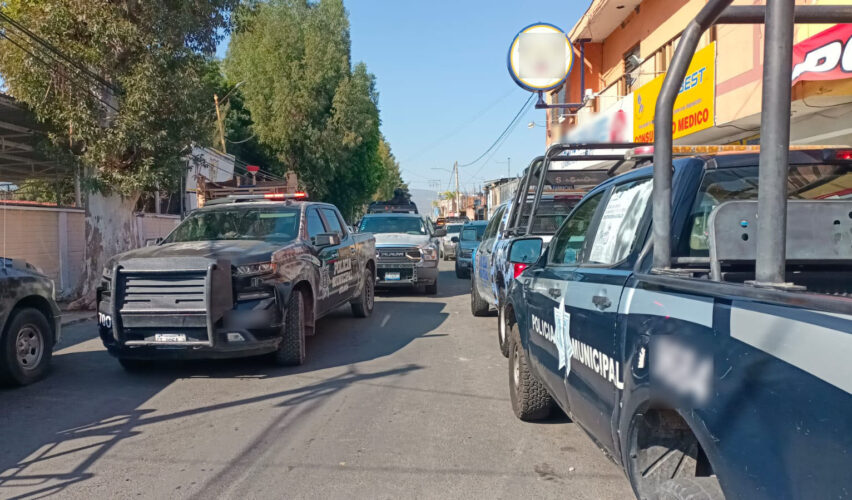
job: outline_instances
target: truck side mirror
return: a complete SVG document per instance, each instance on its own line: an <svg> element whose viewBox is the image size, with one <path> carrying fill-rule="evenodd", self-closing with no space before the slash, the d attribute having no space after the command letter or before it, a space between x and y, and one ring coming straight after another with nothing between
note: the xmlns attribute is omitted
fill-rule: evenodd
<svg viewBox="0 0 852 500"><path fill-rule="evenodd" d="M459 242L459 238L457 236L454 236L450 238L452 243L457 243Z"/></svg>
<svg viewBox="0 0 852 500"><path fill-rule="evenodd" d="M536 237L530 237L514 240L510 246L509 251L509 261L513 263L531 264L537 261L540 257L543 246L543 239Z"/></svg>
<svg viewBox="0 0 852 500"><path fill-rule="evenodd" d="M318 247L336 246L340 244L340 235L336 233L321 233L316 236L314 240L314 245Z"/></svg>

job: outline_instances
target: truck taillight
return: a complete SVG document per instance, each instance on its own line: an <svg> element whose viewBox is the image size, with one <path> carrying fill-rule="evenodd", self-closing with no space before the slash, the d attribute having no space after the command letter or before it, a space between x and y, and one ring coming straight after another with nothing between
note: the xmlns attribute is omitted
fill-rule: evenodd
<svg viewBox="0 0 852 500"><path fill-rule="evenodd" d="M519 263L515 262L517 263L513 263L514 274L514 278L518 278L518 277L528 266L528 264L524 263Z"/></svg>

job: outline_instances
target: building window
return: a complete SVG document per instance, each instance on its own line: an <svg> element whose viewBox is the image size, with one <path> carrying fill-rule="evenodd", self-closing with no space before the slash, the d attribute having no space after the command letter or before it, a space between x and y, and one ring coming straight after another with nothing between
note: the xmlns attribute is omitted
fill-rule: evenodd
<svg viewBox="0 0 852 500"><path fill-rule="evenodd" d="M625 52L623 60L624 66L624 86L622 95L626 95L632 91L638 82L639 70L642 61L640 55L640 46L637 44L626 53Z"/></svg>

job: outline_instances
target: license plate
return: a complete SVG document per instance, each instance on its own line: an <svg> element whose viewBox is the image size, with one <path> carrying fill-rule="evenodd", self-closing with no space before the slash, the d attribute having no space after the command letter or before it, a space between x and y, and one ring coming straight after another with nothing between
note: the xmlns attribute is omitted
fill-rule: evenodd
<svg viewBox="0 0 852 500"><path fill-rule="evenodd" d="M399 272L386 272L385 275L385 280L388 281L398 281L402 278L401 277Z"/></svg>
<svg viewBox="0 0 852 500"><path fill-rule="evenodd" d="M186 342L186 334L168 334L162 333L164 334L155 334L155 342Z"/></svg>

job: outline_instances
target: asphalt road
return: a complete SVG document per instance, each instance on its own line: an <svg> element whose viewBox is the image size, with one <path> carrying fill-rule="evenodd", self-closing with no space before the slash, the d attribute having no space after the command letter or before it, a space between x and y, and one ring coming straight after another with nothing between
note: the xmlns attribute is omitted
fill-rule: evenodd
<svg viewBox="0 0 852 500"><path fill-rule="evenodd" d="M439 296L427 297L401 291L381 293L371 318L355 319L345 307L319 323L317 336L308 339L308 362L299 368L275 368L257 359L163 365L143 374L127 374L102 348L92 321L68 327L48 379L24 389L0 389L0 498L200 498L561 498L584 499L633 498L627 480L577 426L564 417L540 423L524 423L513 417L508 396L507 363L497 348L494 317L473 318L469 310L469 281L456 279L449 263L442 263Z"/></svg>

